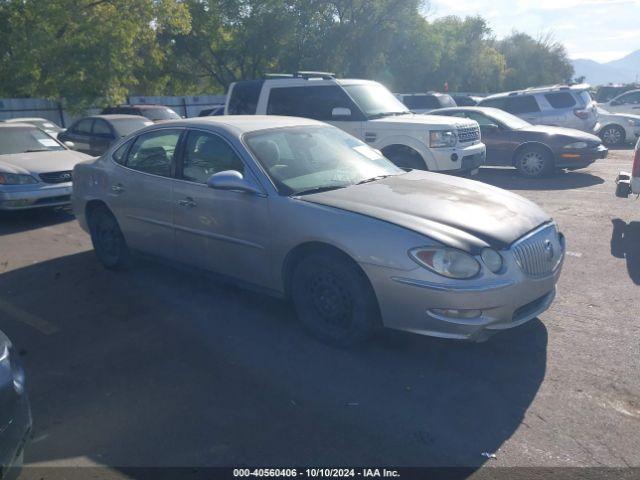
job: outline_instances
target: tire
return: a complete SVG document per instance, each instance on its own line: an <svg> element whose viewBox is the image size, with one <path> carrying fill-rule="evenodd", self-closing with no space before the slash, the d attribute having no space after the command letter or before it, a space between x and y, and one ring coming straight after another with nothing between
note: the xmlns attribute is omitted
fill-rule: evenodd
<svg viewBox="0 0 640 480"><path fill-rule="evenodd" d="M617 125L608 125L600 130L599 135L602 140L603 144L608 147L614 146L618 146L624 144L625 140L626 134L624 129Z"/></svg>
<svg viewBox="0 0 640 480"><path fill-rule="evenodd" d="M105 207L96 207L90 214L88 219L89 223L92 241L95 253L102 265L109 269L116 270L124 269L129 266L130 257L130 253L124 237L116 219L110 211Z"/></svg>
<svg viewBox="0 0 640 480"><path fill-rule="evenodd" d="M541 178L550 175L555 169L554 161L549 151L541 147L532 146L523 148L520 152L517 153L515 160L515 166L522 175L528 178Z"/></svg>
<svg viewBox="0 0 640 480"><path fill-rule="evenodd" d="M420 155L413 150L407 147L390 148L387 152L384 152L385 157L392 161L397 167L404 169L409 169L428 170L428 168Z"/></svg>
<svg viewBox="0 0 640 480"><path fill-rule="evenodd" d="M368 339L380 325L380 316L376 298L372 288L363 272L347 258L340 255L327 252L315 252L307 255L298 263L293 271L291 293L297 316L309 332L317 338L327 343L344 347L355 345Z"/></svg>

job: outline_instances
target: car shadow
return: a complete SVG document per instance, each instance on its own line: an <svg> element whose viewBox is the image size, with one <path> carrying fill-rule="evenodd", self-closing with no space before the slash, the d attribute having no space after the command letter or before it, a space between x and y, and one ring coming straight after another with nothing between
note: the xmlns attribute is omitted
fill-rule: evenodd
<svg viewBox="0 0 640 480"><path fill-rule="evenodd" d="M618 218L612 220L611 254L617 258L625 259L628 273L630 278L636 285L640 285L640 222L631 222L627 224L624 220Z"/></svg>
<svg viewBox="0 0 640 480"><path fill-rule="evenodd" d="M35 423L34 439L26 453L26 463L73 461L116 467L125 473L133 467L163 466L332 465L460 466L478 468L518 429L546 374L547 330L538 319L518 328L501 333L483 344L470 344L387 331L366 344L353 349L336 349L310 338L298 324L288 303L218 283L199 275L140 260L127 272L111 272L100 267L91 251L51 260L0 274L0 313L3 328L23 354Z"/></svg>
<svg viewBox="0 0 640 480"><path fill-rule="evenodd" d="M75 218L70 209L66 208L40 208L18 211L0 211L0 236L27 231L71 221Z"/></svg>
<svg viewBox="0 0 640 480"><path fill-rule="evenodd" d="M558 171L549 177L538 179L531 179L521 176L516 169L510 168L497 168L483 167L473 179L487 183L501 188L513 190L566 190L580 188L584 188L604 183L603 179L587 172L579 171L566 171L562 170Z"/></svg>

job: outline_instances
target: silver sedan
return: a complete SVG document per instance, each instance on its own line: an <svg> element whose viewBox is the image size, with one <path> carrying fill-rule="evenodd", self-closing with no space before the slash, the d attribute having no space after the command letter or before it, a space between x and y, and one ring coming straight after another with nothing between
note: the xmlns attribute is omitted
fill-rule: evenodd
<svg viewBox="0 0 640 480"><path fill-rule="evenodd" d="M513 193L470 180L422 171L402 171L370 147L338 129L312 120L273 116L225 117L182 120L148 127L119 142L102 157L74 168L73 208L82 227L90 233L98 259L108 268L124 268L133 250L214 272L241 284L248 284L275 295L291 298L301 321L317 337L335 344L347 345L365 339L382 326L433 336L481 341L493 333L525 323L550 307L564 256L564 240L552 219L535 204Z"/></svg>

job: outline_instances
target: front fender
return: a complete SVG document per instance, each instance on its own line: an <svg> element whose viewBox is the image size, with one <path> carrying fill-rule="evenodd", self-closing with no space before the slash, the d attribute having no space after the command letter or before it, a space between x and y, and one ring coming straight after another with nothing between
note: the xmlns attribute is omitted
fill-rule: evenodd
<svg viewBox="0 0 640 480"><path fill-rule="evenodd" d="M393 145L401 145L409 147L416 151L422 158L428 169L434 171L439 169L435 158L431 150L427 147L425 143L421 142L413 137L406 135L395 135L391 136L386 136L380 140L369 145L381 150ZM425 129L425 140L427 137L427 133Z"/></svg>

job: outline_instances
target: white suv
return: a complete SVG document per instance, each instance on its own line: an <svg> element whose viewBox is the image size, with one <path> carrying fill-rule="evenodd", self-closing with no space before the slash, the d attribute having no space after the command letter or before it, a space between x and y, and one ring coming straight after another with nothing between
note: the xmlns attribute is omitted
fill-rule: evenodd
<svg viewBox="0 0 640 480"><path fill-rule="evenodd" d="M475 121L453 117L421 115L412 113L385 87L374 81L337 79L330 74L314 72L299 72L292 75L273 75L261 80L244 81L233 83L228 92L225 114L236 115L270 114L311 118L326 122L340 128L383 152L385 156L401 167L437 171L474 171L485 162L485 145L481 143L479 126Z"/></svg>

